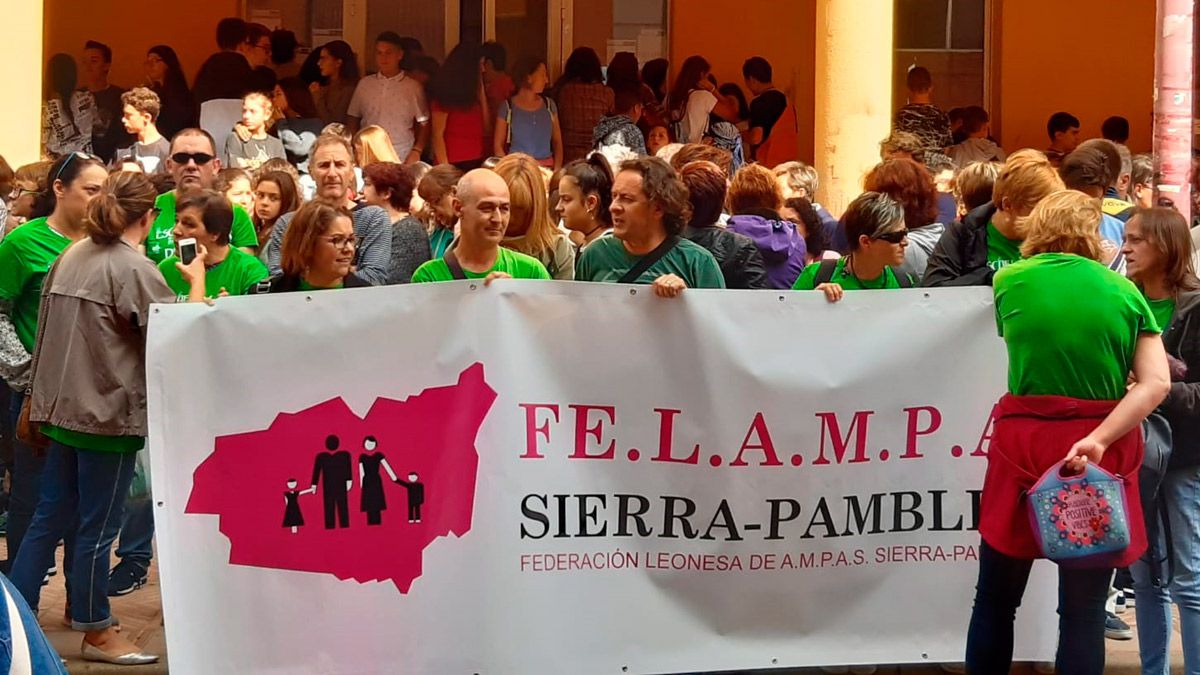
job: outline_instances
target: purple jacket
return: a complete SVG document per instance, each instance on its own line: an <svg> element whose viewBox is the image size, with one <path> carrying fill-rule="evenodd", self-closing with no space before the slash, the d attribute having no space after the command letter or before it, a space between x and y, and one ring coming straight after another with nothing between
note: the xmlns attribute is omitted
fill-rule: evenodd
<svg viewBox="0 0 1200 675"><path fill-rule="evenodd" d="M764 215L742 214L731 217L727 223L728 230L750 237L755 242L763 258L770 287L777 289L791 289L805 266L806 245L803 239L798 233L794 224L779 218L768 218Z"/></svg>

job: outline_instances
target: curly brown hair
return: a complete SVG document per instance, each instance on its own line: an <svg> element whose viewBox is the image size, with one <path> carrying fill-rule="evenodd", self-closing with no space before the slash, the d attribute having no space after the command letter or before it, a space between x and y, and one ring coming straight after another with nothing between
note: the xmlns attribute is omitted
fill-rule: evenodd
<svg viewBox="0 0 1200 675"><path fill-rule="evenodd" d="M931 224L938 218L938 193L932 176L922 165L911 159L893 159L878 164L864 177L864 190L883 193L891 197L902 205L907 228L911 230Z"/></svg>
<svg viewBox="0 0 1200 675"><path fill-rule="evenodd" d="M621 164L620 170L638 173L643 179L642 189L650 202L663 211L663 225L669 235L679 235L684 229L690 217L691 211L688 190L675 171L663 160L651 156L626 161Z"/></svg>

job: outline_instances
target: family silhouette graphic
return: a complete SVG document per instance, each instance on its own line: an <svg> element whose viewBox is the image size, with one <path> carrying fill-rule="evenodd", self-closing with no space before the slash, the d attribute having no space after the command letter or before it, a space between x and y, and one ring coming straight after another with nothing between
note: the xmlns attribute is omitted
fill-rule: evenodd
<svg viewBox="0 0 1200 675"><path fill-rule="evenodd" d="M285 506L283 526L295 534L305 523L300 495L315 494L320 486L323 500L325 529L350 528L349 495L354 485L352 469L353 464L350 452L340 449L340 439L334 434L325 438L325 450L318 453L314 461L310 488L299 490L297 479L287 479L287 489L284 493ZM399 478L383 453L379 450L377 438L367 435L363 441L363 448L358 457L359 503L360 511L366 514L366 525L371 526L381 525L383 511L387 510L387 499L381 469L396 484L404 487L407 493L408 523L421 523L421 508L425 501L425 485L418 481L417 472L410 472L406 480Z"/></svg>

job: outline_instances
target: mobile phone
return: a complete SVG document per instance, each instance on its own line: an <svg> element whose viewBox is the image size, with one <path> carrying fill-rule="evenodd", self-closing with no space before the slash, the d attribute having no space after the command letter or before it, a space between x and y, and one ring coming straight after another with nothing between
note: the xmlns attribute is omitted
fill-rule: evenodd
<svg viewBox="0 0 1200 675"><path fill-rule="evenodd" d="M179 257L183 265L189 265L195 258L197 254L197 244L195 238L186 238L181 240L177 243L179 251Z"/></svg>

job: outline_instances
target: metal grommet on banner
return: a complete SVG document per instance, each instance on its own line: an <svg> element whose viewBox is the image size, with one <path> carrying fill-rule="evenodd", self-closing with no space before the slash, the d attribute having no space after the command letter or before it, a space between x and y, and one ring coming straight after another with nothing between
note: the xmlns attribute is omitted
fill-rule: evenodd
<svg viewBox="0 0 1200 675"><path fill-rule="evenodd" d="M786 298L784 295L780 295L778 299L782 302L783 300L784 302Z"/></svg>
<svg viewBox="0 0 1200 675"><path fill-rule="evenodd" d="M778 663L778 658L772 658L771 661L772 665L777 665Z"/></svg>
<svg viewBox="0 0 1200 675"><path fill-rule="evenodd" d="M473 291L477 289L477 285L473 283L471 284L469 284L469 290Z"/></svg>
<svg viewBox="0 0 1200 675"><path fill-rule="evenodd" d="M155 307L153 311L157 314L158 313L160 312L160 308Z"/></svg>
<svg viewBox="0 0 1200 675"><path fill-rule="evenodd" d="M631 296L635 296L637 294L637 290L632 288L631 288L629 292Z"/></svg>
<svg viewBox="0 0 1200 675"><path fill-rule="evenodd" d="M310 295L306 296L305 297L306 302L311 302L312 300L312 296Z"/></svg>
<svg viewBox="0 0 1200 675"><path fill-rule="evenodd" d="M157 504L158 507L162 507L164 506L164 502L162 501L158 501Z"/></svg>

